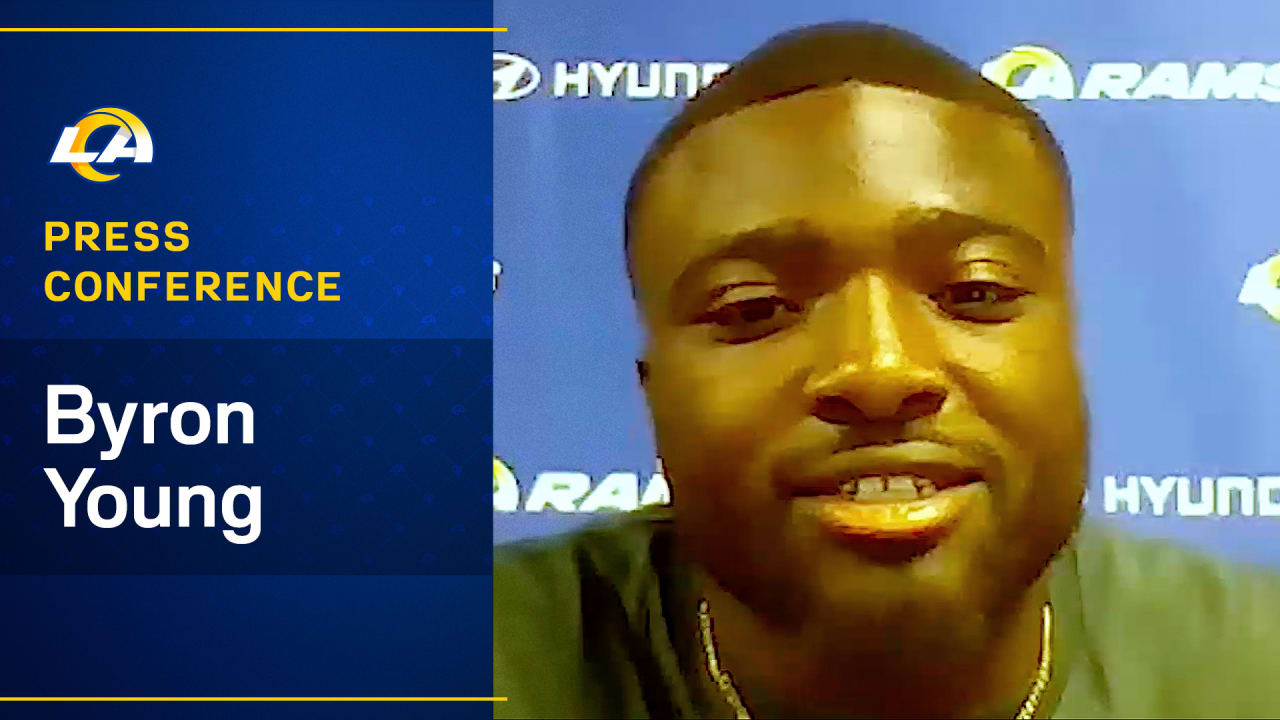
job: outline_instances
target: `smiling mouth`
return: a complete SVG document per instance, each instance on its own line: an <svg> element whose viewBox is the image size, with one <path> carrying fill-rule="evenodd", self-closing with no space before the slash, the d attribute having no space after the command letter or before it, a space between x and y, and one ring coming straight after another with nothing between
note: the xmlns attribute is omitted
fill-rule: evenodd
<svg viewBox="0 0 1280 720"><path fill-rule="evenodd" d="M815 520L825 536L871 560L882 563L901 563L926 554L938 545L989 490L984 471L954 448L932 443L905 443L892 446L868 446L833 457L805 480L792 481L785 488L797 510Z"/></svg>
<svg viewBox="0 0 1280 720"><path fill-rule="evenodd" d="M986 484L974 476L967 476L965 481L941 485L936 480L912 475L887 475L855 477L840 484L838 493L796 498L797 508L816 519L825 536L875 562L891 564L906 562L928 553L950 534L976 501L986 492Z"/></svg>
<svg viewBox="0 0 1280 720"><path fill-rule="evenodd" d="M859 491L851 498L844 495L801 498L797 500L800 511L814 517L824 536L874 562L881 564L898 564L911 561L932 551L951 533L985 491L985 484L978 482L936 490L925 485L923 489L913 486L911 500L904 485L897 490L882 490L868 493L864 498Z"/></svg>

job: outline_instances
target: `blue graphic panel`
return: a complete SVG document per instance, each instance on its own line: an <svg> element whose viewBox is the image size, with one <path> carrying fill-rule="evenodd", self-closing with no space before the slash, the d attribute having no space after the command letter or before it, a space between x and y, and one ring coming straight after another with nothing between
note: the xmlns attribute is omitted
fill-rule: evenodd
<svg viewBox="0 0 1280 720"><path fill-rule="evenodd" d="M486 696L491 693L491 523L479 476L491 456L491 101L485 90L491 32L5 33L0 48L6 104L0 210L6 240L0 255L0 696ZM287 2L6 3L0 12L3 27L489 28L492 6L475 0ZM492 703L4 704L3 717L488 717ZM119 420L128 402L140 404L118 458L102 459L110 444L95 407L96 432L86 444L48 444L49 384L82 385ZM168 419L182 403L247 403L254 411L254 442L244 442L241 419L231 416L227 442L178 443ZM68 526L47 467L73 483L83 468L94 468ZM216 507L208 523L199 497L181 528L180 488L207 486ZM143 435L145 403L169 403L149 444ZM135 155L104 163L124 123ZM257 276L281 277L281 299L255 297ZM163 488L171 489L168 528L154 514ZM139 247L155 229L177 249ZM115 501L113 487L132 508L114 528ZM146 504L142 528L133 513L135 486ZM195 434L199 415L190 410L178 429ZM92 182L86 169L119 175L108 182ZM217 279L216 299L195 285ZM260 487L256 500L232 489ZM94 161L63 162L83 151ZM167 225L187 239L165 237Z"/></svg>

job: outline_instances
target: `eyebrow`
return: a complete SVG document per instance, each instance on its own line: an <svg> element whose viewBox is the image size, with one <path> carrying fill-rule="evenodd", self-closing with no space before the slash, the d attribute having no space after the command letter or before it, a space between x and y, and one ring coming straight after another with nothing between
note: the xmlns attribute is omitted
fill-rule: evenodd
<svg viewBox="0 0 1280 720"><path fill-rule="evenodd" d="M892 222L890 231L896 253L909 249L910 253L932 252L940 255L950 252L967 240L980 237L999 237L1012 240L1015 250L1037 263L1043 263L1048 255L1045 244L1033 234L1013 225L997 222L981 216L938 207L912 206L898 213ZM814 257L831 250L832 239L804 220L788 219L726 236L717 244L716 250L696 258L686 266L670 287L670 297L683 297L691 289L687 286L719 262L732 259L754 260L768 266L777 266L785 258L801 253Z"/></svg>
<svg viewBox="0 0 1280 720"><path fill-rule="evenodd" d="M896 246L906 238L931 242L939 253L949 250L969 239L980 237L1002 237L1013 241L1016 250L1041 264L1048 257L1045 243L1033 234L1013 225L996 222L984 217L942 208L914 206L899 213L893 223L893 233Z"/></svg>
<svg viewBox="0 0 1280 720"><path fill-rule="evenodd" d="M683 269L671 285L669 297L674 298L687 297L692 288L688 286L702 276L715 265L726 260L737 259L753 260L767 266L776 266L784 257L803 252L822 252L829 248L831 241L805 220L785 220L726 236L715 243L717 249L696 258Z"/></svg>

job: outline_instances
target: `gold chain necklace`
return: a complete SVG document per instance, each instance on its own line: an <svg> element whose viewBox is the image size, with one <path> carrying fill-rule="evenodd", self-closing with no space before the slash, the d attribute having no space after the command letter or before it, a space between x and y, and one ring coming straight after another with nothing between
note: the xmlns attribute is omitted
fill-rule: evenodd
<svg viewBox="0 0 1280 720"><path fill-rule="evenodd" d="M712 678L728 705L733 709L738 720L751 720L751 716L728 672L721 669L707 600L701 599L698 608L699 621L708 670ZM1047 602L1042 609L1042 636L1038 670L1030 689L1014 720L1029 720L1034 717L1049 681L1051 669L1052 608Z"/></svg>

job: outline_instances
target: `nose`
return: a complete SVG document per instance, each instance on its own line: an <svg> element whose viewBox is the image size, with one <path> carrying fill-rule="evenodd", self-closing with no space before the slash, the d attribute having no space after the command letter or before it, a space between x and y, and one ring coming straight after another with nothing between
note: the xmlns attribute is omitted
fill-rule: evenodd
<svg viewBox="0 0 1280 720"><path fill-rule="evenodd" d="M890 423L899 424L934 415L940 411L947 397L946 384L932 359L936 354L926 328L905 313L897 311L889 284L881 277L873 275L843 293L833 324L831 354L835 360L826 371L815 373L804 388L812 403L812 414L825 422L842 425Z"/></svg>

